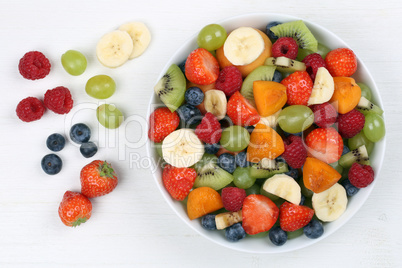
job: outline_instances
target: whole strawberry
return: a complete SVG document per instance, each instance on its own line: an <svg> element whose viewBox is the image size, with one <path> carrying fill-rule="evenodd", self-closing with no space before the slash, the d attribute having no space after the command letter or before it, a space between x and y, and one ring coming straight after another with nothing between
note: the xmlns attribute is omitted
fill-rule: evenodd
<svg viewBox="0 0 402 268"><path fill-rule="evenodd" d="M306 71L296 71L285 78L280 82L286 86L287 100L287 105L304 105L306 106L311 94L313 86L313 82L309 75Z"/></svg>
<svg viewBox="0 0 402 268"><path fill-rule="evenodd" d="M226 187L222 189L221 194L223 205L226 210L234 212L238 211L242 208L244 200L246 197L246 191L243 189L235 187Z"/></svg>
<svg viewBox="0 0 402 268"><path fill-rule="evenodd" d="M58 213L60 218L63 223L67 226L75 227L81 225L79 224L84 223L91 217L92 207L91 201L87 197L80 193L70 191L66 191L61 202L59 206Z"/></svg>
<svg viewBox="0 0 402 268"><path fill-rule="evenodd" d="M284 231L291 232L295 231L307 225L311 220L314 214L314 210L306 206L293 204L294 203L285 202L280 206L279 213L279 218L280 226Z"/></svg>
<svg viewBox="0 0 402 268"><path fill-rule="evenodd" d="M116 175L114 170L111 165L105 161L95 160L82 168L80 176L81 184L81 193L90 198L96 197L108 194L114 190L118 183L118 179Z"/></svg>
<svg viewBox="0 0 402 268"><path fill-rule="evenodd" d="M166 107L162 107L154 110L154 112L150 115L149 124L148 136L150 140L156 143L160 143L167 136L177 128L180 122L180 118L176 111L172 112Z"/></svg>
<svg viewBox="0 0 402 268"><path fill-rule="evenodd" d="M189 193L194 184L197 175L196 171L192 168L180 168L174 167L170 165L165 165L162 176L162 180L165 187L173 199L181 201L185 199L185 198Z"/></svg>
<svg viewBox="0 0 402 268"><path fill-rule="evenodd" d="M338 77L343 76L348 77L352 75L356 72L357 68L357 60L356 56L352 50L348 48L337 48L327 53L325 60L326 65L328 70L333 77Z"/></svg>

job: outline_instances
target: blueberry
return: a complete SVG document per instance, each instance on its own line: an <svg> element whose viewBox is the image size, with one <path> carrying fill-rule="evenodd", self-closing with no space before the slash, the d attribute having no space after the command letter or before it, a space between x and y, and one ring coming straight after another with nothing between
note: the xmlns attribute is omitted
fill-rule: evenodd
<svg viewBox="0 0 402 268"><path fill-rule="evenodd" d="M211 144L207 144L207 142L204 146L205 149L205 153L210 154L215 154L219 151L220 147L220 144L219 143Z"/></svg>
<svg viewBox="0 0 402 268"><path fill-rule="evenodd" d="M304 205L306 198L302 193L301 198L301 200L299 204L300 205Z"/></svg>
<svg viewBox="0 0 402 268"><path fill-rule="evenodd" d="M355 195L359 190L359 188L355 187L356 186L352 185L349 179L343 179L345 180L341 181L341 185L345 188L347 195L348 196L350 197Z"/></svg>
<svg viewBox="0 0 402 268"><path fill-rule="evenodd" d="M274 21L269 23L268 23L266 27L266 32L269 38L275 40L279 38L270 30L271 27L281 24L280 22Z"/></svg>
<svg viewBox="0 0 402 268"><path fill-rule="evenodd" d="M202 103L204 99L204 94L202 90L198 87L191 87L187 89L185 93L185 99L187 103L191 105L196 106Z"/></svg>
<svg viewBox="0 0 402 268"><path fill-rule="evenodd" d="M53 134L52 134L47 138L46 143L47 147L52 151L56 152L60 151L64 148L65 144L65 139L61 134L55 133Z"/></svg>
<svg viewBox="0 0 402 268"><path fill-rule="evenodd" d="M220 155L218 159L218 163L220 167L230 173L233 173L236 168L235 157L232 155L228 153L224 153Z"/></svg>
<svg viewBox="0 0 402 268"><path fill-rule="evenodd" d="M250 162L247 161L247 155L245 151L243 151L239 153L235 156L235 162L237 166L242 167L246 167L250 165Z"/></svg>
<svg viewBox="0 0 402 268"><path fill-rule="evenodd" d="M178 114L185 126L188 126L199 123L201 121L202 115L199 109L192 105L188 104L184 104L177 109Z"/></svg>
<svg viewBox="0 0 402 268"><path fill-rule="evenodd" d="M185 66L186 60L184 60L177 66L180 68L184 75L185 75Z"/></svg>
<svg viewBox="0 0 402 268"><path fill-rule="evenodd" d="M202 227L207 230L216 230L217 228L216 229L215 215L211 214L210 214L203 216L201 220Z"/></svg>
<svg viewBox="0 0 402 268"><path fill-rule="evenodd" d="M280 83L282 81L283 77L281 73L279 71L275 70L272 81Z"/></svg>
<svg viewBox="0 0 402 268"><path fill-rule="evenodd" d="M225 237L231 242L236 242L246 237L246 233L244 229L243 228L241 223L237 223L233 225L226 228L225 231Z"/></svg>
<svg viewBox="0 0 402 268"><path fill-rule="evenodd" d="M281 162L286 163L285 159L281 156L277 157L276 160L275 158L276 162Z"/></svg>
<svg viewBox="0 0 402 268"><path fill-rule="evenodd" d="M41 165L44 172L50 175L54 175L58 173L59 173L62 168L62 161L60 157L55 154L48 154L43 157L41 161Z"/></svg>
<svg viewBox="0 0 402 268"><path fill-rule="evenodd" d="M303 231L307 238L315 239L319 237L323 234L324 230L323 226L321 222L315 219L312 219L303 229Z"/></svg>
<svg viewBox="0 0 402 268"><path fill-rule="evenodd" d="M82 123L78 123L74 125L73 125L70 130L70 137L73 142L80 144L84 143L89 141L91 135L91 131L89 127L86 125Z"/></svg>
<svg viewBox="0 0 402 268"><path fill-rule="evenodd" d="M286 243L287 239L287 232L283 230L282 230L280 226L276 226L276 227L271 228L269 232L269 238L273 244L277 246L281 246Z"/></svg>
<svg viewBox="0 0 402 268"><path fill-rule="evenodd" d="M342 155L346 154L346 153L350 152L350 150L345 144L343 147Z"/></svg>
<svg viewBox="0 0 402 268"><path fill-rule="evenodd" d="M98 149L97 145L94 143L90 141L88 142L82 143L80 147L80 151L82 155L86 158L89 158L93 156L97 153Z"/></svg>
<svg viewBox="0 0 402 268"><path fill-rule="evenodd" d="M289 166L288 165L289 171L285 173L287 175L291 177L296 180L298 180L299 176L299 172L298 169L295 169Z"/></svg>

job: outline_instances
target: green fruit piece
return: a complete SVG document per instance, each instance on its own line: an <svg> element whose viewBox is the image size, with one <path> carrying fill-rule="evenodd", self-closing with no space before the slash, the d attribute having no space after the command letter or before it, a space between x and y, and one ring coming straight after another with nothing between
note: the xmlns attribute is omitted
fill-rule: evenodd
<svg viewBox="0 0 402 268"><path fill-rule="evenodd" d="M378 106L373 103L366 98L362 96L359 101L359 102L356 107L356 109L363 113L365 115L369 112L373 112L379 115L381 115L383 114L383 110Z"/></svg>
<svg viewBox="0 0 402 268"><path fill-rule="evenodd" d="M272 176L276 174L284 173L289 171L288 168L287 164L283 162L277 162L274 160L264 159L257 163L255 164L250 167L250 176L255 178L258 179L264 179Z"/></svg>
<svg viewBox="0 0 402 268"><path fill-rule="evenodd" d="M248 145L250 141L250 135L248 131L248 130L243 127L236 125L232 126L230 126L226 128L222 131L222 135L220 141L221 146L228 150L228 151L237 152L245 149Z"/></svg>
<svg viewBox="0 0 402 268"><path fill-rule="evenodd" d="M378 114L373 112L368 112L365 116L365 123L363 128L363 132L366 138L369 140L373 142L377 142L381 140L385 135L385 124L382 117Z"/></svg>
<svg viewBox="0 0 402 268"><path fill-rule="evenodd" d="M247 189L254 185L256 178L250 176L250 168L248 167L237 167L233 173L233 178L234 176L233 183L234 183L236 187L243 189Z"/></svg>
<svg viewBox="0 0 402 268"><path fill-rule="evenodd" d="M301 229L298 229L292 232L287 232L288 238L288 239L292 239L302 236L304 232L303 233L303 228L299 228Z"/></svg>
<svg viewBox="0 0 402 268"><path fill-rule="evenodd" d="M328 164L333 167L338 173L342 174L343 170L343 168L339 163L338 161L336 162Z"/></svg>
<svg viewBox="0 0 402 268"><path fill-rule="evenodd" d="M162 143L154 143L154 146L156 151L159 156L159 157L163 158L162 147Z"/></svg>
<svg viewBox="0 0 402 268"><path fill-rule="evenodd" d="M357 162L358 163L368 165L370 164L369 157L365 145L363 145L355 149L350 151L342 156L341 157L338 162L343 168L347 169L351 167L353 163Z"/></svg>
<svg viewBox="0 0 402 268"><path fill-rule="evenodd" d="M311 198L313 196L314 192L309 189L306 188L304 184L303 178L300 178L299 183L301 189L301 193L307 198Z"/></svg>
<svg viewBox="0 0 402 268"><path fill-rule="evenodd" d="M113 105L109 104L102 104L97 108L96 112L97 118L100 124L107 128L112 129L118 128L120 126L124 119L123 115L119 109Z"/></svg>
<svg viewBox="0 0 402 268"><path fill-rule="evenodd" d="M314 120L314 114L310 108L306 106L302 105L292 105L283 109L280 113L278 119L278 123L281 129L289 133L298 133L307 129L313 124Z"/></svg>
<svg viewBox="0 0 402 268"><path fill-rule="evenodd" d="M197 43L200 48L204 48L209 51L213 51L221 47L224 43L227 37L227 33L225 29L220 25L216 24L209 24L204 27L199 33L197 39Z"/></svg>
<svg viewBox="0 0 402 268"><path fill-rule="evenodd" d="M371 101L372 95L371 90L366 84L359 82L356 84L360 87L361 91L361 96L366 98L369 101Z"/></svg>
<svg viewBox="0 0 402 268"><path fill-rule="evenodd" d="M269 232L270 231L264 231L266 232L261 232L254 235L251 235L247 234L248 237L255 238L263 238L268 236Z"/></svg>
<svg viewBox="0 0 402 268"><path fill-rule="evenodd" d="M219 190L230 184L234 179L233 175L221 168L217 164L217 158L212 155L204 154L203 158L199 162L195 164L195 168L197 172L197 176L194 185L195 188L202 187L206 186L214 189L215 190Z"/></svg>
<svg viewBox="0 0 402 268"><path fill-rule="evenodd" d="M115 81L109 76L107 75L96 75L88 80L85 87L85 90L88 95L94 98L101 99L106 99L110 97L114 94L116 87Z"/></svg>
<svg viewBox="0 0 402 268"><path fill-rule="evenodd" d="M363 131L361 131L353 137L347 140L349 149L352 150L354 150L363 145L366 147L368 155L370 155L374 147L374 143L367 139L364 134Z"/></svg>
<svg viewBox="0 0 402 268"><path fill-rule="evenodd" d="M260 189L261 187L257 184L253 184L252 186L246 189L245 188L246 194L247 196L253 194L260 194Z"/></svg>
<svg viewBox="0 0 402 268"><path fill-rule="evenodd" d="M295 60L290 59L286 57L281 57L274 58L276 57L270 57L265 60L264 65L267 66L273 66L277 68L275 69L283 73L292 73L296 71L305 71L306 67L305 63Z"/></svg>
<svg viewBox="0 0 402 268"><path fill-rule="evenodd" d="M61 62L64 69L70 74L76 76L81 75L85 71L87 66L87 62L86 58L81 52L74 50L67 50L61 57Z"/></svg>
<svg viewBox="0 0 402 268"><path fill-rule="evenodd" d="M272 81L275 70L275 66L260 66L256 68L251 72L251 73L247 75L242 84L242 86L240 92L245 98L254 102L253 87L253 82L256 81L260 80L267 81Z"/></svg>

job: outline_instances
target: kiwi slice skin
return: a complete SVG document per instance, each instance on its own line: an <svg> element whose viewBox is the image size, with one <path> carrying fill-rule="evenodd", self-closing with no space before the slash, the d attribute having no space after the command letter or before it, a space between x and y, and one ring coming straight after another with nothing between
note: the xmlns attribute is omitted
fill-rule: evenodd
<svg viewBox="0 0 402 268"><path fill-rule="evenodd" d="M318 48L318 42L314 36L302 20L293 21L280 24L276 26L271 27L270 29L278 38L283 37L291 37L295 39L300 48L309 50L313 52L317 52Z"/></svg>
<svg viewBox="0 0 402 268"><path fill-rule="evenodd" d="M251 166L250 171L250 176L255 178L258 179L265 179L272 176L276 174L284 173L289 171L288 168L287 164L283 162L278 162L275 167L276 168L263 168L260 163L255 164Z"/></svg>
<svg viewBox="0 0 402 268"><path fill-rule="evenodd" d="M217 191L223 188L232 182L234 178L233 175L224 170L218 166L210 162L200 169L196 178L194 185L195 188L202 187L208 187L212 188Z"/></svg>
<svg viewBox="0 0 402 268"><path fill-rule="evenodd" d="M168 108L173 113L184 101L184 97L186 89L186 78L181 70L176 64L172 64L168 69L166 73L162 77L155 86L154 89L155 93Z"/></svg>
<svg viewBox="0 0 402 268"><path fill-rule="evenodd" d="M254 101L253 88L253 82L256 81L260 80L267 81L272 81L274 74L275 70L275 66L260 66L255 69L244 79L240 92L246 99Z"/></svg>
<svg viewBox="0 0 402 268"><path fill-rule="evenodd" d="M383 114L383 110L378 106L373 103L366 98L362 96L356 108L358 110L361 112L366 115L369 112L373 112L378 114L381 115Z"/></svg>
<svg viewBox="0 0 402 268"><path fill-rule="evenodd" d="M276 70L277 70L283 73L292 73L296 71L305 71L306 67L305 63L298 61L289 59L285 57L280 57L276 58L274 57L270 57L265 60L265 61L264 65L269 66L276 66Z"/></svg>
<svg viewBox="0 0 402 268"><path fill-rule="evenodd" d="M338 162L342 167L346 169L351 167L353 163L355 163L356 162L360 164L369 165L370 163L369 157L365 145L362 145L356 149L349 152L342 156L341 157Z"/></svg>

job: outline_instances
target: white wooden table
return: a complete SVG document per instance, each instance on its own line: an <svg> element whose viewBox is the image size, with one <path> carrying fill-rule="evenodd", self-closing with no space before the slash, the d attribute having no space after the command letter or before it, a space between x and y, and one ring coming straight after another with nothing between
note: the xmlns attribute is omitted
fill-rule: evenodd
<svg viewBox="0 0 402 268"><path fill-rule="evenodd" d="M402 216L400 207L402 186L399 151L402 151L401 126L402 44L402 3L397 0L374 1L370 0L306 1L229 0L221 1L206 0L197 2L183 1L97 1L93 0L83 1L2 1L0 5L0 26L1 46L0 60L1 82L0 117L1 123L0 142L0 267L62 267L83 265L88 267L287 267L306 265L313 267L401 267ZM381 92L386 111L387 135L386 158L375 188L367 201L356 215L336 233L313 246L290 253L274 255L248 254L230 250L215 244L197 234L180 220L165 202L155 184L146 160L138 161L146 156L145 148L122 148L121 144L132 144L139 140L144 131L134 123L126 125L125 133L107 132L98 126L93 110L99 103L84 93L85 82L94 75L104 73L113 77L117 84L117 92L107 101L115 104L127 115L137 115L145 119L149 99L160 70L181 44L205 25L227 17L257 11L283 13L304 18L321 25L338 35L349 44L369 68ZM95 158L107 159L113 163L121 178L119 185L112 194L93 200L93 216L88 222L77 228L67 228L60 221L56 211L66 189L80 191L79 171L89 160L82 157L77 147L70 143L59 154L63 160L63 170L57 176L47 176L40 168L41 157L50 152L45 145L46 137L54 132L67 133L72 122L84 122L92 128L94 141L99 143L100 149ZM149 49L140 57L115 70L102 67L96 59L94 50L99 37L126 21L140 20L148 25L154 37ZM77 104L72 116L62 116L47 112L40 121L25 124L15 116L15 107L20 100L28 96L42 97L46 90L61 85L70 88ZM40 81L29 81L22 78L17 69L18 62L24 53L31 50L43 51L52 62L52 70L49 76ZM59 58L68 48L82 51L88 58L88 69L81 77L71 77L63 70Z"/></svg>

